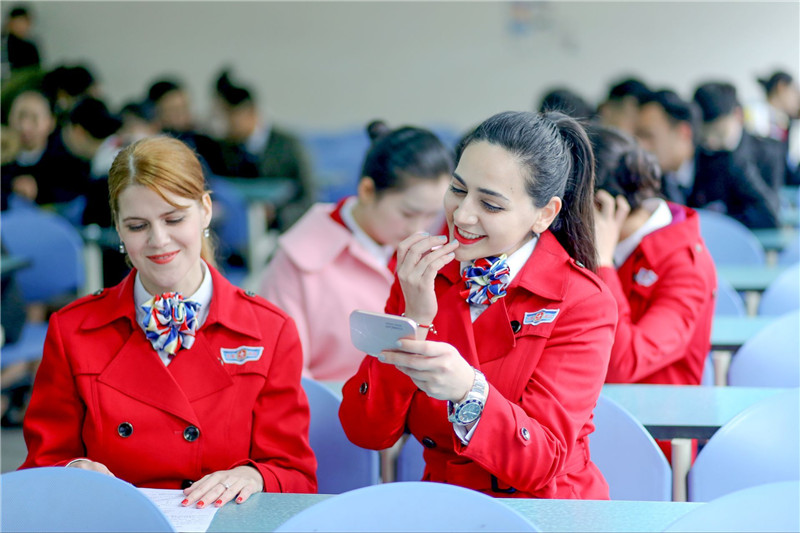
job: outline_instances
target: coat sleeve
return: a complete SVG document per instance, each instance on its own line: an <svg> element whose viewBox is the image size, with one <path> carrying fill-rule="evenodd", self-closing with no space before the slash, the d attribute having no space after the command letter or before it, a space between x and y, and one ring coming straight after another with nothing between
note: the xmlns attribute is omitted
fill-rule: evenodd
<svg viewBox="0 0 800 533"><path fill-rule="evenodd" d="M250 457L231 466L249 465L257 468L263 477L265 492L315 493L317 489L316 472L317 463L309 442L309 428L310 416L308 400L302 388L300 379L301 365L300 344L293 321L289 318L282 327L264 386L257 399L253 411L254 418Z"/></svg>
<svg viewBox="0 0 800 533"><path fill-rule="evenodd" d="M598 272L610 289L617 303L619 318L607 378L607 382L628 383L637 382L683 358L706 309L708 300L714 296L711 289L687 250L676 253L672 258L670 264L660 271L657 284L651 294L646 313L636 322L632 321L629 303L624 293L617 273L613 268L603 267Z"/></svg>
<svg viewBox="0 0 800 533"><path fill-rule="evenodd" d="M505 397L491 385L483 414L468 445L464 445L454 436L455 453L473 460L505 484L527 492L536 492L548 486L558 474L568 473L573 466L567 462L570 457L577 457L581 463L574 468L584 468L584 455L571 453L589 420L603 385L616 323L616 308L606 289L584 298L557 319L561 321L548 338L540 359L518 402ZM522 342L534 342L529 338L519 340L516 349L526 349Z"/></svg>
<svg viewBox="0 0 800 533"><path fill-rule="evenodd" d="M355 444L363 448L379 450L391 447L405 433L407 414L417 388L411 379L392 365L381 362L376 358L366 354L356 374L345 383L342 393L343 398L339 413L340 420L347 437ZM384 310L391 314L401 314L404 307L402 291L396 278Z"/></svg>
<svg viewBox="0 0 800 533"><path fill-rule="evenodd" d="M302 376L312 378L309 368L311 349L306 307L303 295L303 288L302 275L295 264L291 261L283 249L279 248L262 275L259 294L279 307L291 317L295 323L301 346L303 358Z"/></svg>
<svg viewBox="0 0 800 533"><path fill-rule="evenodd" d="M65 353L57 312L50 319L41 362L37 372L30 402L23 422L23 432L28 451L27 457L21 468L48 466L63 466L75 459L84 457L86 453L81 432L86 412L86 407L78 392L73 371Z"/></svg>

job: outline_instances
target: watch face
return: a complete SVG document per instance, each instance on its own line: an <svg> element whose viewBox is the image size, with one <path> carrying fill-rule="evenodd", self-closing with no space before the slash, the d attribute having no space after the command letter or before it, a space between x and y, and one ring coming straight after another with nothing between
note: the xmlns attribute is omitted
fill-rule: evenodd
<svg viewBox="0 0 800 533"><path fill-rule="evenodd" d="M457 409L456 417L461 424L468 424L476 420L481 415L483 407L482 403L476 400L469 400Z"/></svg>

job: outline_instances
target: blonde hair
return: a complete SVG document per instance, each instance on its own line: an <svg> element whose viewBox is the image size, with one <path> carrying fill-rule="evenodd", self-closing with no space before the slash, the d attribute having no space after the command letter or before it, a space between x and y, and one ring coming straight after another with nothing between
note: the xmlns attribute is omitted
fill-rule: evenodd
<svg viewBox="0 0 800 533"><path fill-rule="evenodd" d="M202 167L194 151L181 141L167 136L156 136L140 140L126 147L117 154L109 172L109 202L113 220L117 220L119 213L119 196L130 185L141 185L153 190L167 202L175 207L180 207L167 198L166 193L200 202L205 194L212 192L207 189ZM214 248L210 238L202 238L201 258L215 267Z"/></svg>

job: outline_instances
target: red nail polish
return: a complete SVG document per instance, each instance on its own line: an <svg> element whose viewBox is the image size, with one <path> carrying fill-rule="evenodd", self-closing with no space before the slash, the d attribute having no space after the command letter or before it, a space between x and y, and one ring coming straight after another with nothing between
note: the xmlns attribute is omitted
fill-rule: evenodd
<svg viewBox="0 0 800 533"><path fill-rule="evenodd" d="M219 499L214 502L215 506L219 507L220 505L221 507L222 503L221 499Z"/></svg>
<svg viewBox="0 0 800 533"><path fill-rule="evenodd" d="M181 503L183 506L184 504L184 506L188 504L188 499L184 499Z"/></svg>
<svg viewBox="0 0 800 533"><path fill-rule="evenodd" d="M199 508L203 508L205 505L206 504L202 501L200 501L197 503L197 507Z"/></svg>
<svg viewBox="0 0 800 533"><path fill-rule="evenodd" d="M243 499L242 497L239 497L236 499L237 503L242 503Z"/></svg>

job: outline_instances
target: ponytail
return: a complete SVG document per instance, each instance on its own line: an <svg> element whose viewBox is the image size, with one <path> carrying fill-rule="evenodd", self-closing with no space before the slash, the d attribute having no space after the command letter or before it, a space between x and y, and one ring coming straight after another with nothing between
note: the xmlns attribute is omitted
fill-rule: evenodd
<svg viewBox="0 0 800 533"><path fill-rule="evenodd" d="M594 199L594 156L590 141L583 127L575 120L565 115L560 114L556 117L549 117L555 124L571 155L572 161L570 172L567 178L562 199L563 205L558 217L551 228L552 233L572 257L594 273L597 267L593 205Z"/></svg>

